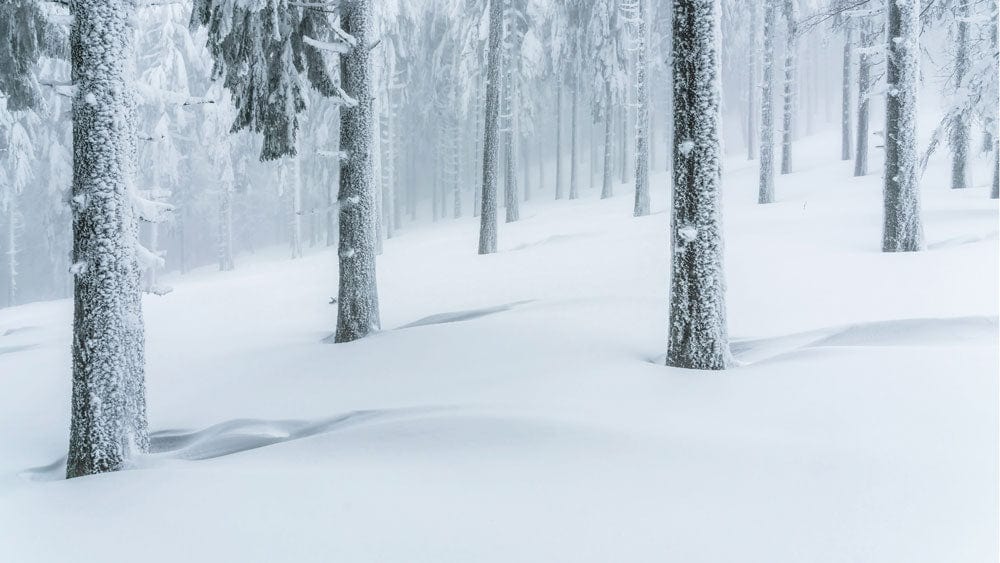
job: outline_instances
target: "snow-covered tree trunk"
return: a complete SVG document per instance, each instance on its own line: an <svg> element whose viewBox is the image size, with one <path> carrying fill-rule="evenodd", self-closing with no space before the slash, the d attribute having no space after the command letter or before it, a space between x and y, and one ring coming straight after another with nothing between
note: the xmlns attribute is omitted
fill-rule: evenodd
<svg viewBox="0 0 1000 563"><path fill-rule="evenodd" d="M395 145L394 147L392 103L388 86L382 96L382 100L380 116L380 135L382 187L381 207L382 211L381 223L383 232L386 238L390 238L394 236L395 219L396 213L394 209L395 199L395 177Z"/></svg>
<svg viewBox="0 0 1000 563"><path fill-rule="evenodd" d="M613 169L612 158L612 154L614 143L613 119L611 117L613 106L612 92L610 82L605 82L604 89L604 124L605 126L604 137L603 170L601 199L613 197L613 184L612 173Z"/></svg>
<svg viewBox="0 0 1000 563"><path fill-rule="evenodd" d="M774 114L773 110L774 94L774 44L777 21L777 0L765 0L764 8L764 23L762 53L762 83L760 137L759 188L758 202L762 204L774 202Z"/></svg>
<svg viewBox="0 0 1000 563"><path fill-rule="evenodd" d="M221 155L222 175L219 188L219 198L218 238L217 243L219 267L220 271L229 271L234 269L233 234L233 197L235 178L231 160L231 156L228 152ZM154 229L158 226L154 224Z"/></svg>
<svg viewBox="0 0 1000 563"><path fill-rule="evenodd" d="M380 328L380 322L376 280L375 227L377 209L373 165L372 166L374 118L372 104L373 96L370 49L375 40L373 36L374 17L372 7L373 0L349 0L341 4L341 28L356 39L357 46L341 57L341 75L345 91L354 101L353 105L341 107L341 148L348 154L342 164L339 195L339 282L338 317L335 342L355 341Z"/></svg>
<svg viewBox="0 0 1000 563"><path fill-rule="evenodd" d="M858 59L858 93L857 134L854 176L865 176L868 171L868 160L869 136L871 81L870 76L873 56L871 50L873 49L876 35L873 29L873 24L867 17L862 22L860 27L861 39L861 47Z"/></svg>
<svg viewBox="0 0 1000 563"><path fill-rule="evenodd" d="M137 219L133 206L136 142L134 78L131 66L136 0L71 0L74 19L70 34L72 77L76 90L72 105L74 153L72 199L74 237L72 255L74 280L73 381L70 439L66 473L68 478L124 469L133 455L148 452L144 367L144 335L138 255L142 254L137 242Z"/></svg>
<svg viewBox="0 0 1000 563"><path fill-rule="evenodd" d="M923 237L920 210L919 177L917 147L917 87L920 75L919 24L920 0L895 0L887 3L888 16L886 57L887 78L884 193L883 230L883 252L916 251L923 249Z"/></svg>
<svg viewBox="0 0 1000 563"><path fill-rule="evenodd" d="M637 0L637 33L638 39L636 65L636 98L637 102L636 133L635 196L633 213L636 217L648 215L650 211L649 176L650 105L648 80L649 72L649 56L650 42L648 21L650 14L649 0Z"/></svg>
<svg viewBox="0 0 1000 563"><path fill-rule="evenodd" d="M290 205L290 226L291 234L290 239L291 259L302 258L302 184L301 161L300 156L297 154L286 158L282 165L284 168L281 174L288 179L288 185L284 187L291 190Z"/></svg>
<svg viewBox="0 0 1000 563"><path fill-rule="evenodd" d="M506 1L507 6L504 12L504 58L503 62L504 72L502 92L503 135L505 172L504 176L505 222L509 223L519 220L519 202L516 169L515 131L516 123L514 112L516 92L516 86L514 70L515 64L515 54L513 20L513 9L510 5L510 0Z"/></svg>
<svg viewBox="0 0 1000 563"><path fill-rule="evenodd" d="M970 116L968 111L959 111L954 115L950 129L949 144L952 152L951 175L951 189L963 189L969 187L967 165L970 142ZM956 92L959 96L966 86L965 81L970 65L969 51L970 43L969 24L968 20L971 13L972 0L960 0L955 4L956 18L954 66L951 78Z"/></svg>
<svg viewBox="0 0 1000 563"><path fill-rule="evenodd" d="M759 86L757 72L757 53L760 46L758 41L759 15L759 6L755 0L750 0L747 4L750 12L749 47L747 55L748 60L747 71L747 112L746 116L747 146L747 160L754 160L757 156L757 135L758 127L756 122L757 118L757 90Z"/></svg>
<svg viewBox="0 0 1000 563"><path fill-rule="evenodd" d="M721 115L720 56L718 44L719 0L674 0L673 37L673 103L674 125L673 162L673 195L671 223L672 264L671 271L669 334L667 365L697 369L724 369L730 362L725 310L721 205Z"/></svg>
<svg viewBox="0 0 1000 563"><path fill-rule="evenodd" d="M781 174L787 174L792 172L792 144L794 136L797 78L798 39L797 30L797 0L784 0L784 16L786 25L784 63L783 127L782 136L782 151Z"/></svg>
<svg viewBox="0 0 1000 563"><path fill-rule="evenodd" d="M7 229L6 246L5 252L7 260L7 306L11 307L15 305L17 301L17 287L18 267L17 257L18 253L17 234L17 213L15 197L12 192L6 203L6 225Z"/></svg>
<svg viewBox="0 0 1000 563"><path fill-rule="evenodd" d="M569 199L573 200L579 198L578 173L578 155L579 151L578 142L578 102L580 85L578 84L580 67L579 60L579 54L576 54L575 63L574 83L572 87L571 114L571 137L570 141L571 149Z"/></svg>
<svg viewBox="0 0 1000 563"><path fill-rule="evenodd" d="M620 182L626 185L632 181L631 174L633 169L630 154L630 137L628 131L630 120L630 105L628 102L628 88L622 96L623 102L621 109L620 134L621 138L620 143L621 152L620 163Z"/></svg>
<svg viewBox="0 0 1000 563"><path fill-rule="evenodd" d="M853 54L853 24L848 18L844 23L845 34L842 63L842 105L841 109L842 151L841 160L850 160L852 151L851 128L851 73Z"/></svg>
<svg viewBox="0 0 1000 563"><path fill-rule="evenodd" d="M1000 142L994 140L994 159L992 181L991 198L996 199L1000 198Z"/></svg>
<svg viewBox="0 0 1000 563"><path fill-rule="evenodd" d="M556 110L556 147L555 160L556 174L555 199L563 199L563 175L562 156L563 152L562 145L563 115L563 82L561 77L557 77L556 82L557 97Z"/></svg>
<svg viewBox="0 0 1000 563"><path fill-rule="evenodd" d="M486 89L486 99L484 129L482 198L479 245L479 254L488 254L497 252L497 184L499 148L500 89L501 85L500 65L503 36L503 0L490 0L490 5Z"/></svg>

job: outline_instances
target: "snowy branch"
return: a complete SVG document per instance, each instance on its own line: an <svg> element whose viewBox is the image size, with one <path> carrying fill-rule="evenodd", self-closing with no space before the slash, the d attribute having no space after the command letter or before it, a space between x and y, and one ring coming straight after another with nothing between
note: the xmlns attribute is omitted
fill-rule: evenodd
<svg viewBox="0 0 1000 563"><path fill-rule="evenodd" d="M305 35L303 35L302 39L307 44L321 51L332 52L340 54L345 54L351 51L351 45L343 42L324 42Z"/></svg>
<svg viewBox="0 0 1000 563"><path fill-rule="evenodd" d="M143 198L134 194L131 197L133 208L140 219L150 223L159 223L165 221L175 209L173 205Z"/></svg>

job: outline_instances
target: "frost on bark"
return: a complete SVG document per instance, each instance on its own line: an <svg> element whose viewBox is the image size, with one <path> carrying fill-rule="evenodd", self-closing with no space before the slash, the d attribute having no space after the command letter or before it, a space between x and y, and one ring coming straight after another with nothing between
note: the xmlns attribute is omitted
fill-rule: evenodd
<svg viewBox="0 0 1000 563"><path fill-rule="evenodd" d="M338 317L335 341L339 343L356 340L380 328L379 312L376 281L376 199L373 164L374 124L370 48L374 42L372 0L352 0L341 4L341 28L356 39L357 46L341 57L341 73L344 89L357 104L341 107L341 147L347 154L341 169L339 195L339 282Z"/></svg>
<svg viewBox="0 0 1000 563"><path fill-rule="evenodd" d="M650 16L650 7L647 0L637 0L637 34L639 42L636 49L637 56L636 63L636 94L637 106L635 190L635 197L633 213L636 217L648 215L650 211L649 176L649 143L650 135L649 131L650 107L648 78L649 74L649 46L650 42L648 20Z"/></svg>
<svg viewBox="0 0 1000 563"><path fill-rule="evenodd" d="M503 0L491 0L490 4L486 95L485 118L484 124L483 171L480 222L479 254L488 254L497 252L497 197L499 144L500 90L500 64L503 33Z"/></svg>
<svg viewBox="0 0 1000 563"><path fill-rule="evenodd" d="M852 151L851 128L851 72L853 53L853 26L849 19L844 22L845 36L843 49L842 72L842 106L841 110L842 148L841 160L850 160Z"/></svg>
<svg viewBox="0 0 1000 563"><path fill-rule="evenodd" d="M750 13L749 48L747 55L748 60L747 71L747 112L746 116L747 134L747 160L754 160L757 156L757 135L758 126L756 122L757 118L757 102L756 98L758 83L756 54L760 48L758 30L760 26L758 2L752 0L746 4Z"/></svg>
<svg viewBox="0 0 1000 563"><path fill-rule="evenodd" d="M614 144L613 119L611 119L612 103L612 94L610 82L605 82L604 119L605 130L602 185L601 198L603 199L612 197L613 193L612 164L612 151Z"/></svg>
<svg viewBox="0 0 1000 563"><path fill-rule="evenodd" d="M886 123L883 228L883 252L918 251L923 247L923 237L920 213L916 122L917 114L917 86L919 78L919 28L920 0L894 0L887 3L888 25L886 58L887 70Z"/></svg>
<svg viewBox="0 0 1000 563"><path fill-rule="evenodd" d="M777 16L777 0L765 0L764 9L764 22L762 56L762 83L760 133L759 191L758 202L762 204L772 203L774 199L774 112L773 108L774 96L774 41L776 32Z"/></svg>
<svg viewBox="0 0 1000 563"><path fill-rule="evenodd" d="M860 25L861 39L861 47L858 59L858 100L857 123L857 137L854 176L858 177L866 175L868 171L868 156L869 136L871 81L871 70L873 62L873 56L871 52L875 43L876 33L870 20L866 18Z"/></svg>
<svg viewBox="0 0 1000 563"><path fill-rule="evenodd" d="M579 84L575 81L572 87L571 114L571 137L570 141L571 149L569 200L578 199L579 195L578 178L578 155L579 151L578 142L578 110ZM578 58L575 58L576 66L576 71L573 76L579 76L579 71L580 67ZM579 57L578 53L575 57Z"/></svg>
<svg viewBox="0 0 1000 563"><path fill-rule="evenodd" d="M72 196L74 238L72 256L74 280L73 383L70 440L66 474L68 478L123 469L133 455L148 451L144 371L144 332L141 303L140 270L137 258L137 225L131 197L136 153L135 98L131 65L136 0L73 0L71 7L75 18L70 34L72 78L77 90L72 102L74 154Z"/></svg>
<svg viewBox="0 0 1000 563"><path fill-rule="evenodd" d="M969 187L967 165L970 142L970 116L968 111L960 111L955 113L950 129L949 144L952 152L951 175L951 189L961 189ZM955 55L952 78L956 92L961 93L965 86L966 76L969 71L970 64L969 53L969 19L972 0L962 0L956 3Z"/></svg>
<svg viewBox="0 0 1000 563"><path fill-rule="evenodd" d="M994 141L994 158L992 180L991 198L996 199L1000 198L1000 142Z"/></svg>
<svg viewBox="0 0 1000 563"><path fill-rule="evenodd" d="M667 365L697 369L724 369L730 361L725 311L723 268L723 247L721 217L720 70L718 38L719 6L717 0L673 0L673 104L674 126L673 153L673 195L671 225L672 252L669 335Z"/></svg>
<svg viewBox="0 0 1000 563"><path fill-rule="evenodd" d="M556 174L555 199L563 199L563 191L562 187L563 183L562 149L563 109L563 85L561 77L557 77L557 83L556 87L557 91L556 118L556 149L555 160Z"/></svg>
<svg viewBox="0 0 1000 563"><path fill-rule="evenodd" d="M502 102L503 128L504 160L505 171L504 176L505 222L509 223L519 220L519 201L516 171L515 132L516 122L513 109L516 92L516 87L514 71L515 61L515 42L512 18L513 9L506 0L507 7L504 11L503 70Z"/></svg>
<svg viewBox="0 0 1000 563"><path fill-rule="evenodd" d="M797 11L796 0L784 0L784 16L786 24L784 70L783 117L781 174L787 174L792 172L792 144L794 135L796 98L795 93L797 87L796 80L798 51Z"/></svg>
<svg viewBox="0 0 1000 563"><path fill-rule="evenodd" d="M226 153L222 157L221 163L223 167L220 188L218 239L217 243L219 266L220 271L230 271L234 269L233 245L233 198L235 179L230 154Z"/></svg>

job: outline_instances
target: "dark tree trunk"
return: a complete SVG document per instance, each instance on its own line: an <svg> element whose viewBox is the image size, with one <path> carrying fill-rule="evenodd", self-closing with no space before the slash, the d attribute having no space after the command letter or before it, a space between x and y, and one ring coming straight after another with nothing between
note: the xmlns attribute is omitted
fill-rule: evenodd
<svg viewBox="0 0 1000 563"><path fill-rule="evenodd" d="M724 369L730 361L725 311L720 188L721 181L720 116L720 57L718 44L718 2L714 0L674 0L673 39L673 107L674 111L673 176L674 183L671 224L672 262L670 296L670 317L667 365L696 369Z"/></svg>
<svg viewBox="0 0 1000 563"><path fill-rule="evenodd" d="M68 478L123 469L132 455L148 452L144 367L144 328L141 303L140 270L136 260L137 225L129 195L136 154L135 99L130 73L136 0L73 0L70 6L75 19L70 33L72 78L77 91L72 103L74 156L73 169L73 226L74 318L72 352L73 380L70 440L66 474Z"/></svg>
<svg viewBox="0 0 1000 563"><path fill-rule="evenodd" d="M341 146L348 156L343 162L340 181L339 262L340 267L337 328L335 342L349 342L363 337L380 328L379 310L376 281L376 187L373 176L373 139L374 125L370 46L374 39L372 0L351 0L341 5L341 26L358 41L358 46L341 57L341 73L345 91L358 103L352 107L342 107Z"/></svg>

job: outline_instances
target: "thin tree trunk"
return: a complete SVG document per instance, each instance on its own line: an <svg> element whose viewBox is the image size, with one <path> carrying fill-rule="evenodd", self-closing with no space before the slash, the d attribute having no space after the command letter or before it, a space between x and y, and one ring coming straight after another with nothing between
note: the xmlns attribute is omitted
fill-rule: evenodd
<svg viewBox="0 0 1000 563"><path fill-rule="evenodd" d="M792 172L792 145L794 134L796 101L795 92L797 85L797 51L798 47L797 32L797 13L796 0L784 0L784 14L786 25L786 37L784 71L783 125L781 174L787 174Z"/></svg>
<svg viewBox="0 0 1000 563"><path fill-rule="evenodd" d="M612 154L614 143L613 121L611 118L612 106L612 95L610 82L605 82L604 118L605 132L603 160L603 176L601 196L602 199L609 198L613 196L612 161Z"/></svg>
<svg viewBox="0 0 1000 563"><path fill-rule="evenodd" d="M355 341L380 328L380 323L376 279L375 226L377 210L372 158L374 124L370 49L364 47L374 42L374 17L372 11L372 0L355 0L340 6L342 28L356 39L361 48L355 48L341 58L341 73L345 91L358 103L354 107L342 107L341 145L348 155L343 162L339 194L340 210L338 319L335 342Z"/></svg>
<svg viewBox="0 0 1000 563"><path fill-rule="evenodd" d="M483 184L479 245L479 254L488 254L497 252L497 184L499 141L500 64L503 33L503 0L490 0L490 19L487 73L483 170Z"/></svg>
<svg viewBox="0 0 1000 563"><path fill-rule="evenodd" d="M667 365L695 369L724 369L731 361L726 323L723 271L721 210L720 89L720 55L717 43L719 19L717 0L674 0L673 38L674 182L671 223L672 262L670 296L670 314Z"/></svg>
<svg viewBox="0 0 1000 563"><path fill-rule="evenodd" d="M302 257L302 239L301 235L302 199L301 164L300 157L297 153L295 156L287 157L291 161L290 165L291 187L291 244L291 258L294 259Z"/></svg>
<svg viewBox="0 0 1000 563"><path fill-rule="evenodd" d="M637 104L635 197L633 215L637 217L648 215L650 211L649 178L649 146L650 134L649 130L650 112L650 105L648 84L649 62L649 40L648 21L650 11L649 0L638 0L638 27L637 31L640 43L637 47L636 74L636 94Z"/></svg>
<svg viewBox="0 0 1000 563"><path fill-rule="evenodd" d="M17 256L18 252L17 245L16 220L17 215L16 210L15 195L11 192L7 205L7 246L6 250L7 260L7 306L11 307L15 305L17 301Z"/></svg>
<svg viewBox="0 0 1000 563"><path fill-rule="evenodd" d="M762 81L760 147L759 189L758 202L762 204L772 203L774 199L774 139L774 116L773 112L774 92L774 41L776 32L777 16L777 0L765 0L764 8L765 12L764 17L762 73Z"/></svg>
<svg viewBox="0 0 1000 563"><path fill-rule="evenodd" d="M885 143L886 157L884 179L883 252L917 251L922 249L923 237L920 208L917 143L917 87L920 71L919 64L920 0L896 0L887 3L888 20L886 56L887 66L887 83L893 85L886 96L886 128Z"/></svg>
<svg viewBox="0 0 1000 563"><path fill-rule="evenodd" d="M851 133L851 72L853 53L853 25L849 19L844 23L845 31L845 37L843 49L842 70L842 107L841 118L842 140L842 160L850 160L852 151Z"/></svg>
<svg viewBox="0 0 1000 563"><path fill-rule="evenodd" d="M563 113L563 82L560 76L557 80L557 95L556 118L556 147L555 160L556 174L555 199L563 199L563 175L562 156L563 152L562 145Z"/></svg>
<svg viewBox="0 0 1000 563"><path fill-rule="evenodd" d="M136 259L137 225L128 190L135 173L136 138L134 81L130 67L133 54L133 22L136 17L136 0L72 0L71 8L74 18L70 34L72 78L77 89L72 103L74 152L73 173L73 224L74 320L72 349L73 381L70 439L66 473L68 478L123 469L132 456L149 451L145 393L144 324L142 315L140 269Z"/></svg>
<svg viewBox="0 0 1000 563"><path fill-rule="evenodd" d="M571 146L570 179L569 199L576 199L579 197L578 184L578 155L579 151L578 144L578 95L579 85L577 78L572 91L571 114ZM581 67L577 58L575 66L577 70ZM577 76L578 72L573 74Z"/></svg>
<svg viewBox="0 0 1000 563"><path fill-rule="evenodd" d="M970 142L970 117L965 110L956 114L953 118L949 142L952 152L951 181L951 189L964 189L970 186L967 169L967 165ZM969 25L968 21L972 0L961 0L956 3L956 36L953 79L956 92L960 92L965 86L965 81L969 68Z"/></svg>
<svg viewBox="0 0 1000 563"><path fill-rule="evenodd" d="M857 135L854 176L858 177L866 175L868 171L868 159L870 108L870 77L872 56L869 52L874 45L875 35L872 22L866 18L861 24L861 50L859 54L858 73L858 101L857 124Z"/></svg>

